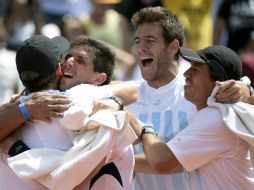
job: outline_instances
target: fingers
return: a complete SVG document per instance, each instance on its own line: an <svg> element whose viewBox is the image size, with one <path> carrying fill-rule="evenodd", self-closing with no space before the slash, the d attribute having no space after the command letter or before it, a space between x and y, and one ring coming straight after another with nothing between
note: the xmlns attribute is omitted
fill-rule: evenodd
<svg viewBox="0 0 254 190"><path fill-rule="evenodd" d="M71 102L71 100L69 100L67 96L56 94L52 94L45 92L38 92L34 94L31 98L32 99L35 101L40 102L47 102L53 104L67 104Z"/></svg>
<svg viewBox="0 0 254 190"><path fill-rule="evenodd" d="M59 113L61 113L69 109L70 108L70 104L55 104L51 105L47 105L48 112L49 111L53 111Z"/></svg>
<svg viewBox="0 0 254 190"><path fill-rule="evenodd" d="M218 87L218 91L215 97L216 98L218 102L227 103L235 103L240 101L248 103L248 102L250 95L249 88L244 84L238 81L231 80L221 83L220 82L216 82L216 84L219 88Z"/></svg>
<svg viewBox="0 0 254 190"><path fill-rule="evenodd" d="M49 111L48 117L51 118L62 118L64 114L61 112L51 111L50 113Z"/></svg>
<svg viewBox="0 0 254 190"><path fill-rule="evenodd" d="M236 81L232 80L230 80L222 83L217 81L216 84L219 87L217 92L215 96L218 102L225 103L234 103L240 100L242 95L241 92L241 90L237 84Z"/></svg>
<svg viewBox="0 0 254 190"><path fill-rule="evenodd" d="M53 120L50 118L62 118L64 114L59 112L53 111L48 111L46 112L45 110L41 112L34 112L31 114L30 115L32 118L33 119L44 121L48 123L49 123Z"/></svg>
<svg viewBox="0 0 254 190"><path fill-rule="evenodd" d="M26 106L31 118L48 122L51 120L47 118L59 118L63 117L63 112L69 109L71 101L66 96L54 94L50 94L45 92L38 92L33 95L30 99L25 102Z"/></svg>
<svg viewBox="0 0 254 190"><path fill-rule="evenodd" d="M70 104L71 102L71 101L68 97L61 95L52 94L46 93L37 93L31 97L31 101L32 100L34 104L38 104L51 105L64 105L66 106Z"/></svg>
<svg viewBox="0 0 254 190"><path fill-rule="evenodd" d="M218 102L225 103L234 103L238 102L241 98L241 94L238 92L233 92L233 91L229 93L224 93L224 94L217 97L217 96L215 97Z"/></svg>
<svg viewBox="0 0 254 190"><path fill-rule="evenodd" d="M237 87L230 87L232 88L228 88L222 92L218 93L217 93L215 97L221 100L226 99L234 99L234 98L239 96L240 94L239 95L240 89Z"/></svg>
<svg viewBox="0 0 254 190"><path fill-rule="evenodd" d="M28 109L30 114L33 119L44 120L44 118L62 118L63 116L63 112L67 110L71 106L67 105L55 105L41 104L39 105L34 105L29 107Z"/></svg>
<svg viewBox="0 0 254 190"><path fill-rule="evenodd" d="M63 97L65 98L61 97L56 98L58 97L50 97L46 99L45 102L49 103L47 104L57 105L61 105L70 104L71 102L71 100L67 99L69 98Z"/></svg>
<svg viewBox="0 0 254 190"><path fill-rule="evenodd" d="M17 100L18 102L18 100L20 96L19 94L15 94L11 96L10 104L11 103L15 103Z"/></svg>
<svg viewBox="0 0 254 190"><path fill-rule="evenodd" d="M217 93L217 94L222 95L223 95L223 93L227 92L227 90L232 88L236 83L234 80L228 80L230 81L222 82L216 81L216 85L219 87Z"/></svg>

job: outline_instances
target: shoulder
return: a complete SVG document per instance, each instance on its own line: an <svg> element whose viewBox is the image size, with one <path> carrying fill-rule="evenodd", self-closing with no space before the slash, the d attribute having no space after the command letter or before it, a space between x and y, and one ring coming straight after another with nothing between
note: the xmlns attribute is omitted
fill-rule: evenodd
<svg viewBox="0 0 254 190"><path fill-rule="evenodd" d="M190 123L189 122L189 126L200 126L201 128L212 129L210 130L217 128L221 128L224 124L221 112L216 108L211 107L207 107L197 112Z"/></svg>
<svg viewBox="0 0 254 190"><path fill-rule="evenodd" d="M82 90L87 89L95 89L99 87L94 85L88 84L80 84L78 85L73 87L67 90L67 92L74 91Z"/></svg>
<svg viewBox="0 0 254 190"><path fill-rule="evenodd" d="M92 85L86 84L81 84L76 86L75 86L67 90L66 89L67 94L71 95L69 96L78 95L83 95L88 93L86 92L92 93L90 92L94 90L92 89L96 89L97 87Z"/></svg>
<svg viewBox="0 0 254 190"><path fill-rule="evenodd" d="M218 120L216 121L222 121L222 115L219 109L218 109L214 107L207 107L197 112L197 118L200 119L210 121L214 120L214 121Z"/></svg>

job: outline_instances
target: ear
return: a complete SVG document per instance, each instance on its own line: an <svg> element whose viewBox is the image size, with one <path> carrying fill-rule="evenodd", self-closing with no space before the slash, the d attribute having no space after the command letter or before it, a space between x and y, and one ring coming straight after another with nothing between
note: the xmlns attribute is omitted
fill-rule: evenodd
<svg viewBox="0 0 254 190"><path fill-rule="evenodd" d="M58 65L56 69L56 76L62 76L64 74L62 72L60 63L58 63Z"/></svg>
<svg viewBox="0 0 254 190"><path fill-rule="evenodd" d="M103 72L104 73L95 73L94 78L93 76L92 84L98 86L102 84L107 78L107 74Z"/></svg>
<svg viewBox="0 0 254 190"><path fill-rule="evenodd" d="M180 46L179 41L176 39L174 39L168 46L168 52L172 55L170 56L174 56L178 53Z"/></svg>

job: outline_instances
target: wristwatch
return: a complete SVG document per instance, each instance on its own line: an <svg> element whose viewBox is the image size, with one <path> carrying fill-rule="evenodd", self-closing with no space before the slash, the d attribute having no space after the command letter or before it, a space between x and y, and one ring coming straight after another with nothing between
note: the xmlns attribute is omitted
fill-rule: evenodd
<svg viewBox="0 0 254 190"><path fill-rule="evenodd" d="M123 110L124 106L124 103L122 99L116 96L112 96L108 99L111 99L115 101L119 106L119 110Z"/></svg>
<svg viewBox="0 0 254 190"><path fill-rule="evenodd" d="M158 134L156 130L152 124L146 124L143 126L142 126L141 130L142 129L141 133L140 138L142 141L142 136L146 133L151 133L156 135L157 137L157 133Z"/></svg>

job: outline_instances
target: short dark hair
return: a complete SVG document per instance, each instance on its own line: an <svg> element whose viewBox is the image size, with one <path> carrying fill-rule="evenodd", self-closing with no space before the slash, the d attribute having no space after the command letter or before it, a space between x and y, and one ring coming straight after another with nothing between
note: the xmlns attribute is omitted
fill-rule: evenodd
<svg viewBox="0 0 254 190"><path fill-rule="evenodd" d="M104 85L109 84L112 78L115 65L115 52L107 45L103 42L84 35L77 37L73 42L72 42L70 47L72 48L74 47L81 46L91 48L94 54L93 65L94 63L94 71L97 72L101 73L103 72L107 74L107 79L100 85Z"/></svg>
<svg viewBox="0 0 254 190"><path fill-rule="evenodd" d="M133 15L131 20L133 25L136 30L139 25L146 23L152 23L159 24L163 29L163 37L166 43L169 43L176 39L179 41L180 46L183 46L184 42L184 28L182 23L179 18L175 15L169 10L165 8L161 7L157 6L159 7L150 7L144 8L138 11Z"/></svg>
<svg viewBox="0 0 254 190"><path fill-rule="evenodd" d="M209 68L209 74L212 80L215 81L219 81L220 80L220 76L218 72L214 71L208 64Z"/></svg>
<svg viewBox="0 0 254 190"><path fill-rule="evenodd" d="M57 80L57 77L55 73L51 74L50 74L46 77L40 80L36 83L32 82L24 83L23 84L27 91L30 93L42 90L48 87L49 85L50 84L56 80ZM21 74L25 75L23 74L25 74L27 78L32 77L33 77L34 73L33 71L28 71Z"/></svg>

